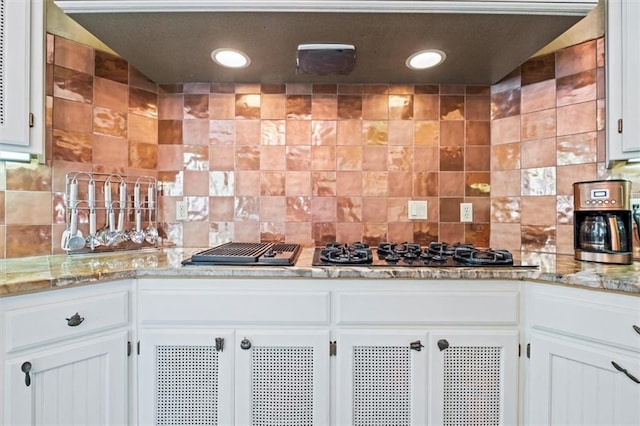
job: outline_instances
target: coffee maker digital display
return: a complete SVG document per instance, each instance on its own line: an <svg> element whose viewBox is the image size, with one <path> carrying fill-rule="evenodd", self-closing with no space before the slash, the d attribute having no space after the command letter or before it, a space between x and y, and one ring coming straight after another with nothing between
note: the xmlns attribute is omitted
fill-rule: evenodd
<svg viewBox="0 0 640 426"><path fill-rule="evenodd" d="M575 258L579 260L605 263L628 264L633 262L632 247L632 218L630 206L630 196L631 182L626 180L607 180L603 181L574 182L574 242Z"/></svg>

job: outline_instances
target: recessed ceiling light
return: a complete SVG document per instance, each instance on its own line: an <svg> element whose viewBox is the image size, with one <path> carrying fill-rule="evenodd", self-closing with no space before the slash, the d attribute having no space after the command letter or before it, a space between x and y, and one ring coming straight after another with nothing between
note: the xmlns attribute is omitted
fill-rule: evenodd
<svg viewBox="0 0 640 426"><path fill-rule="evenodd" d="M220 48L212 51L211 56L212 60L220 65L231 68L243 68L247 67L250 63L250 58L244 53L238 50L227 48Z"/></svg>
<svg viewBox="0 0 640 426"><path fill-rule="evenodd" d="M405 63L407 67L411 69L418 70L429 68L436 66L442 63L446 59L446 54L442 51L435 49L429 49L425 50L419 51L413 54L407 59Z"/></svg>

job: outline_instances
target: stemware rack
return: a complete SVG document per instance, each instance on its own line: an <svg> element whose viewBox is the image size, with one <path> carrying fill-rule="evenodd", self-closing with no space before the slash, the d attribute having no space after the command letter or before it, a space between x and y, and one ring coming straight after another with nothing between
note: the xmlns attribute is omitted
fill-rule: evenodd
<svg viewBox="0 0 640 426"><path fill-rule="evenodd" d="M65 179L65 221L66 227L61 240L61 248L69 254L91 253L141 249L158 247L159 242L158 231L158 192L157 179L149 176L123 176L116 174L85 172L67 172Z"/></svg>

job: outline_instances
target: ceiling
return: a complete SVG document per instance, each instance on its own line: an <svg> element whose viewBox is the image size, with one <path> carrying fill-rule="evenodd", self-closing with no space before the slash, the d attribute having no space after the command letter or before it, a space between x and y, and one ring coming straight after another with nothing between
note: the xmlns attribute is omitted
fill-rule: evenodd
<svg viewBox="0 0 640 426"><path fill-rule="evenodd" d="M494 84L576 23L597 4L597 0L573 1L534 0L526 2L473 0L469 1L348 1L344 2L266 1L261 2L238 0L233 2L150 0L127 2L119 0L55 0L56 5L153 81L162 84L185 82L290 83L300 82L321 83ZM296 66L296 50L300 43L336 42L356 45L356 66L349 75L318 76L301 73ZM251 66L240 70L227 70L210 60L210 51L220 47L231 47L245 52L251 59ZM434 69L412 71L404 66L406 58L415 51L429 48L444 50L447 55L445 62ZM524 7L537 6L533 14L524 14L522 7L513 12L504 6L509 3L517 3ZM571 15L552 9L555 3L569 4ZM346 12L327 5L336 3L352 7ZM492 9L481 8L490 3L495 5ZM576 11L578 2L582 9Z"/></svg>

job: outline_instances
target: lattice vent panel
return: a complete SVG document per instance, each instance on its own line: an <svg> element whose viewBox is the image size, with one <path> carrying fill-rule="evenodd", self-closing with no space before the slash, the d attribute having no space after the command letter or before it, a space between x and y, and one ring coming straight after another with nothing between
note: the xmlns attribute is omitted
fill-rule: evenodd
<svg viewBox="0 0 640 426"><path fill-rule="evenodd" d="M500 424L500 405L502 381L501 376L502 348L498 347L449 347L444 353L444 426L491 426Z"/></svg>
<svg viewBox="0 0 640 426"><path fill-rule="evenodd" d="M214 346L158 346L156 350L157 372L157 381L156 396L157 412L156 425L218 425L218 414L217 410L219 386L219 362L218 353Z"/></svg>
<svg viewBox="0 0 640 426"><path fill-rule="evenodd" d="M251 367L252 371L252 426L271 426L275 425L284 426L293 425L298 426L313 425L314 389L314 347L265 347L253 346L252 351Z"/></svg>
<svg viewBox="0 0 640 426"><path fill-rule="evenodd" d="M411 354L408 346L354 346L353 351L353 424L357 426L410 425L412 416L411 405L412 394L411 385L412 371Z"/></svg>

